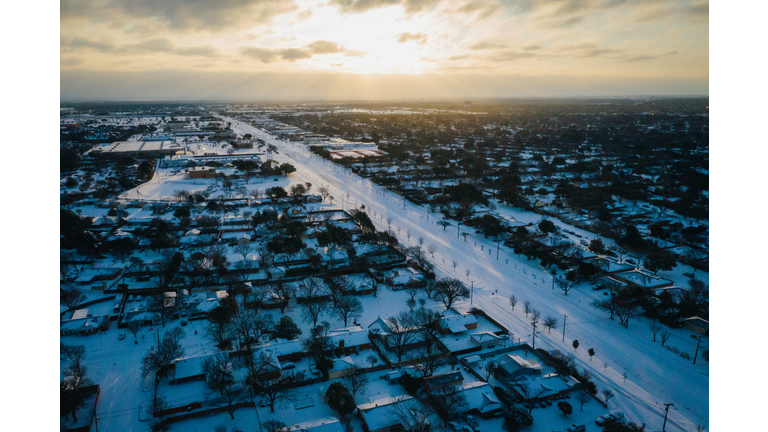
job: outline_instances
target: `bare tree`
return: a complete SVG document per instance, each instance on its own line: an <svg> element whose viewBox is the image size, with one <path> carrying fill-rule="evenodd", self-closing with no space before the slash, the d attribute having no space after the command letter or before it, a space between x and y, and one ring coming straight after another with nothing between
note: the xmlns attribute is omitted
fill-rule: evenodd
<svg viewBox="0 0 768 432"><path fill-rule="evenodd" d="M458 264L457 260L453 259L451 263L454 271L454 273Z"/></svg>
<svg viewBox="0 0 768 432"><path fill-rule="evenodd" d="M576 282L574 281L569 281L565 278L558 278L557 281L557 286L563 291L566 296L570 290L576 286Z"/></svg>
<svg viewBox="0 0 768 432"><path fill-rule="evenodd" d="M164 327L166 318L169 318L172 313L170 305L171 300L165 297L164 293L160 293L160 294L147 297L145 302L146 306L148 312L153 313L157 317L161 319L162 325Z"/></svg>
<svg viewBox="0 0 768 432"><path fill-rule="evenodd" d="M335 307L335 311L337 316L344 321L344 325L346 328L349 318L357 319L362 315L363 311L362 303L357 299L351 296L345 295L340 298Z"/></svg>
<svg viewBox="0 0 768 432"><path fill-rule="evenodd" d="M667 331L663 331L660 335L662 346L665 346L665 344L669 339L671 336L672 335L668 332Z"/></svg>
<svg viewBox="0 0 768 432"><path fill-rule="evenodd" d="M530 301L526 300L523 305L524 307L524 311L527 317L528 315L532 310L531 306Z"/></svg>
<svg viewBox="0 0 768 432"><path fill-rule="evenodd" d="M60 300L61 304L65 305L70 309L74 309L86 300L86 296L77 288L73 288L68 290L61 290L60 295Z"/></svg>
<svg viewBox="0 0 768 432"><path fill-rule="evenodd" d="M396 420L405 430L425 430L429 424L429 418L434 412L430 405L421 403L416 399L410 399L394 404L389 411L389 417Z"/></svg>
<svg viewBox="0 0 768 432"><path fill-rule="evenodd" d="M242 243L244 244L239 244L234 247L235 252L239 254L243 257L243 261L247 258L248 254L253 253L254 249L251 245L247 243Z"/></svg>
<svg viewBox="0 0 768 432"><path fill-rule="evenodd" d="M544 319L543 323L544 327L548 329L548 333L551 333L552 328L554 328L558 323L558 319L554 317L550 316L549 316Z"/></svg>
<svg viewBox="0 0 768 432"><path fill-rule="evenodd" d="M332 303L333 308L337 308L336 307L340 299L344 296L346 291L350 288L351 284L350 280L345 276L339 276L331 278L331 283L327 285L327 289L329 297Z"/></svg>
<svg viewBox="0 0 768 432"><path fill-rule="evenodd" d="M464 393L452 388L443 387L432 392L431 397L432 406L443 422L443 426L447 428L447 423L457 415L465 412L469 410L469 406Z"/></svg>
<svg viewBox="0 0 768 432"><path fill-rule="evenodd" d="M387 319L390 335L388 335L388 344L392 345L398 357L398 362L402 362L402 355L409 350L408 346L415 341L417 334L413 329L413 319L412 314L408 311L403 310L399 312L394 316Z"/></svg>
<svg viewBox="0 0 768 432"><path fill-rule="evenodd" d="M535 406L537 400L543 393L545 389L540 386L534 386L529 383L521 383L517 388L524 401L524 406L529 409L529 414Z"/></svg>
<svg viewBox="0 0 768 432"><path fill-rule="evenodd" d="M391 228L392 219L391 217L387 217L386 220L388 228L389 231Z"/></svg>
<svg viewBox="0 0 768 432"><path fill-rule="evenodd" d="M286 375L276 379L256 381L255 386L257 390L256 393L261 393L270 406L270 412L274 412L274 407L276 403L280 403L284 401L290 401L292 398L288 386L297 380L294 376L290 376Z"/></svg>
<svg viewBox="0 0 768 432"><path fill-rule="evenodd" d="M656 339L656 336L659 331L661 331L662 327L659 323L654 322L649 325L650 330L653 334L653 340L655 343Z"/></svg>
<svg viewBox="0 0 768 432"><path fill-rule="evenodd" d="M614 397L615 396L613 392L609 389L606 389L601 392L604 397L606 404L610 401L610 399Z"/></svg>
<svg viewBox="0 0 768 432"><path fill-rule="evenodd" d="M442 302L446 309L450 309L454 302L459 300L468 298L470 294L469 290L466 287L460 280L451 278L443 278L436 283L436 296L439 301Z"/></svg>
<svg viewBox="0 0 768 432"><path fill-rule="evenodd" d="M583 411L583 406L588 403L592 401L592 396L587 393L587 392L583 390L576 393L576 401L579 403L580 407L580 411Z"/></svg>
<svg viewBox="0 0 768 432"><path fill-rule="evenodd" d="M515 295L511 295L509 298L509 302L512 310L514 310L518 300L517 299Z"/></svg>
<svg viewBox="0 0 768 432"><path fill-rule="evenodd" d="M151 350L144 355L142 366L142 375L145 377L152 373L167 372L168 368L176 358L183 357L184 353L184 349L180 341L186 336L185 332L179 327L175 327L165 333L159 345L156 350Z"/></svg>
<svg viewBox="0 0 768 432"><path fill-rule="evenodd" d="M471 270L470 269L466 269L465 274L467 276L467 280L469 280L469 277L471 273Z"/></svg>
<svg viewBox="0 0 768 432"><path fill-rule="evenodd" d="M304 320L307 322L311 322L313 327L317 327L317 322L320 316L324 313L327 308L326 303L320 298L328 293L316 282L315 278L307 278L299 288L299 293L302 298L301 308L304 313Z"/></svg>
<svg viewBox="0 0 768 432"><path fill-rule="evenodd" d="M133 334L135 339L137 334L141 327L141 326L138 321L129 321L127 328L129 332Z"/></svg>
<svg viewBox="0 0 768 432"><path fill-rule="evenodd" d="M366 374L362 372L356 370L354 373L348 374L341 378L345 386L349 389L353 396L356 396L356 392L364 392L367 388L369 384L369 381Z"/></svg>

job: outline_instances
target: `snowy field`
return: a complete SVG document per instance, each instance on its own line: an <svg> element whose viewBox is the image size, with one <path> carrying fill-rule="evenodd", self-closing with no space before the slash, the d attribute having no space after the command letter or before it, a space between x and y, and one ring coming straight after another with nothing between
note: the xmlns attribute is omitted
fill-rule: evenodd
<svg viewBox="0 0 768 432"><path fill-rule="evenodd" d="M425 208L405 201L398 195L353 174L347 170L310 153L303 144L291 144L274 139L265 132L232 119L233 130L239 134L248 133L278 147L277 161L292 163L298 170L290 176L292 182L310 182L315 185L327 184L335 196L349 196L346 207L364 205L379 229L386 229L386 219L391 217L393 229L402 243L414 246L419 235L424 237L425 245L434 244L438 247L434 260L440 276L449 276L482 281L485 288L475 289L474 302L518 335L530 335L531 327L520 306L511 311L507 298L514 293L521 301L530 300L534 308L542 311L542 316L567 317L565 341L560 330L537 335L537 346L574 353L570 343L577 338L582 346L575 353L580 367L591 371L600 389L609 388L619 395L610 402L626 412L628 418L655 428L663 422L663 403L674 402L678 409L669 413L668 428L689 431L697 424L707 424L709 413L709 372L707 362L699 360L695 365L652 341L652 335L648 328L650 321L644 317L632 320L628 329L621 328L617 321L611 321L606 314L590 307L588 303L602 294L580 286L566 296L559 290L551 290L552 276L536 262L517 256L507 248L502 248L496 259L496 244L482 236L465 239L457 238L455 225L445 231L435 223L439 220ZM667 330L673 334L670 344L692 354L696 346L688 330ZM672 272L659 271L659 276L671 279L684 287L688 280L682 273L693 271L690 267L678 265ZM517 220L539 222L541 216L499 204L499 209L510 212ZM557 224L590 239L596 235L553 220ZM697 277L708 283L707 273L697 272ZM594 347L596 354L591 360L585 351ZM455 273L451 265L453 259L460 263ZM465 270L471 271L469 278L465 277ZM626 370L628 377L624 383L623 375ZM412 235L409 240L406 235L409 230Z"/></svg>

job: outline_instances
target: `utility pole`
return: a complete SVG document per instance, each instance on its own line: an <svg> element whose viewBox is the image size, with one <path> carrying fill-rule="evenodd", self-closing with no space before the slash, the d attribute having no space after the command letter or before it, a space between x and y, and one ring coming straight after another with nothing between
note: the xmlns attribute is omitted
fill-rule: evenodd
<svg viewBox="0 0 768 432"><path fill-rule="evenodd" d="M697 339L697 345L693 361L694 366L696 364L697 356L700 347L701 347L700 343L701 343L702 336L700 335Z"/></svg>
<svg viewBox="0 0 768 432"><path fill-rule="evenodd" d="M552 289L554 290L555 285L556 271L557 270L553 269L552 268L551 273L553 277L552 282Z"/></svg>
<svg viewBox="0 0 768 432"><path fill-rule="evenodd" d="M535 349L535 339L537 320L535 316L534 317L534 318L532 322L531 322L533 327L532 346L533 349Z"/></svg>
<svg viewBox="0 0 768 432"><path fill-rule="evenodd" d="M500 239L497 243L497 261L499 258L499 253L501 240Z"/></svg>
<svg viewBox="0 0 768 432"><path fill-rule="evenodd" d="M473 303L473 294L474 290L473 285L474 285L474 281L471 281L471 287L472 285L471 294L471 306Z"/></svg>
<svg viewBox="0 0 768 432"><path fill-rule="evenodd" d="M665 406L665 414L664 421L662 429L662 432L665 432L665 428L667 420L668 413L670 406L675 406L671 403L666 403Z"/></svg>
<svg viewBox="0 0 768 432"><path fill-rule="evenodd" d="M562 335L563 335L563 339L562 339L564 342L565 335L565 331L566 325L567 315L564 314L563 330Z"/></svg>

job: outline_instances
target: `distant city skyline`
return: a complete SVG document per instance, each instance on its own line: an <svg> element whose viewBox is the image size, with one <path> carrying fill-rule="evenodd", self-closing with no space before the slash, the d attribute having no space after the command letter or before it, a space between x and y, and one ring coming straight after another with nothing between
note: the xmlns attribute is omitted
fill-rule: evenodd
<svg viewBox="0 0 768 432"><path fill-rule="evenodd" d="M135 0L65 1L61 2L60 35L61 99L158 99L232 98L311 99L381 99L411 97L524 97L655 95L707 95L709 91L709 3L697 0L545 0L310 0L306 1L244 0L227 3Z"/></svg>

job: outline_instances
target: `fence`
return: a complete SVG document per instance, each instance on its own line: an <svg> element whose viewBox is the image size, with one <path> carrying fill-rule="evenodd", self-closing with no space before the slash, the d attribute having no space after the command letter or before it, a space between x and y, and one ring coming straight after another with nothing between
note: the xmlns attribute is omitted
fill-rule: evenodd
<svg viewBox="0 0 768 432"><path fill-rule="evenodd" d="M226 412L226 409L221 407L216 407L216 408L201 410L168 418L152 426L152 432L156 432L166 429L168 425L182 421L205 416ZM241 402L233 405L233 408L238 409L250 407L253 408L256 406L254 402Z"/></svg>

